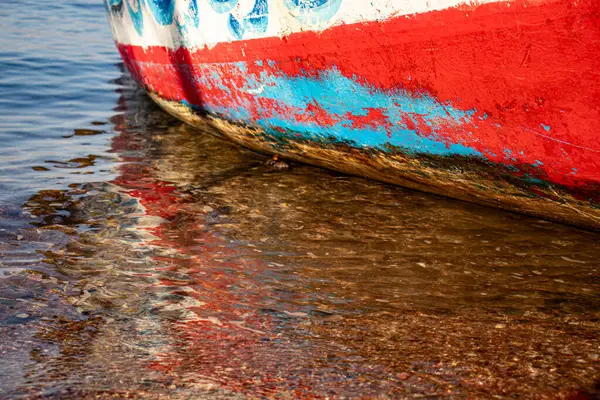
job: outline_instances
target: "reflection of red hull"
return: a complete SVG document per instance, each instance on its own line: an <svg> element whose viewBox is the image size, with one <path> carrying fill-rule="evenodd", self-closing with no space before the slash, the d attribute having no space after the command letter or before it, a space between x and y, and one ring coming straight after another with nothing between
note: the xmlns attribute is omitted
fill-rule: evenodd
<svg viewBox="0 0 600 400"><path fill-rule="evenodd" d="M148 229L154 240L144 243L166 250L167 256L153 258L159 266L152 275L165 292L176 298L192 298L191 306L180 304L174 299L172 305L188 314L186 318L170 320L166 318L161 322L171 344L148 365L149 369L169 375L184 371L188 375L193 371L193 382L230 391L258 396L270 396L283 393L298 398L323 398L314 394L309 380L310 371L300 364L296 367L298 375L290 389L290 370L283 367L298 350L285 344L273 345L278 329L272 315L274 302L278 296L267 289L265 274L272 273L265 263L244 253L244 247L234 247L226 240L206 229L206 213L198 211L198 205L180 192L173 184L157 179L151 166L143 167L143 158L129 157L120 168L120 176L113 182L143 206L145 215L164 219L162 224ZM113 141L113 147L123 154L129 148L139 150L128 133L124 132ZM185 269L186 280L173 279L169 275ZM281 375L282 370L289 375Z"/></svg>

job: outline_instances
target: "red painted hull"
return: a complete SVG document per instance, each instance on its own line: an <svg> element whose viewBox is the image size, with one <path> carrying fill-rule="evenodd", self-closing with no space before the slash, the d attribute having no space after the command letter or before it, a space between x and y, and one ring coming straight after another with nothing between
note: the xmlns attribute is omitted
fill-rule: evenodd
<svg viewBox="0 0 600 400"><path fill-rule="evenodd" d="M468 118L433 125L417 113L411 113L401 121L405 128L417 130L421 136L450 146L459 145L477 152L482 160L504 167L513 176L565 188L576 198L591 202L596 209L600 191L600 1L544 0L466 6L387 20L337 26L320 33L304 32L281 38L258 39L219 44L211 48L171 50L165 47L118 46L128 68L142 85L162 99L184 103L200 110L223 109L245 109L246 120L219 113L225 119L260 127L266 116L283 115L310 126L333 128L339 126L342 116L333 114L316 99L307 108L300 109L285 99L264 99L242 89L266 76L289 79L323 79L324 71L338 71L342 76L381 94L402 89L415 98L427 96L468 114ZM384 127L392 137L396 123L388 118L389 110L369 107L365 104L366 115L343 114L353 127ZM272 130L290 131L288 126L271 126ZM542 193L533 187L529 193Z"/></svg>

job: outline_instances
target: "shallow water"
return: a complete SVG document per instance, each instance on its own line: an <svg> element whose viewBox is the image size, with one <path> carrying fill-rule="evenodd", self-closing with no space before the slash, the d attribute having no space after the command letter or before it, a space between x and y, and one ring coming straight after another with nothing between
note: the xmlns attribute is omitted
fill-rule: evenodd
<svg viewBox="0 0 600 400"><path fill-rule="evenodd" d="M425 194L297 164L277 172L264 164L267 158L190 128L161 112L134 84L120 64L99 2L88 0L41 3L31 0L6 3L0 12L0 267L0 398L27 398L417 398L595 398L600 390L600 235L513 214Z"/></svg>

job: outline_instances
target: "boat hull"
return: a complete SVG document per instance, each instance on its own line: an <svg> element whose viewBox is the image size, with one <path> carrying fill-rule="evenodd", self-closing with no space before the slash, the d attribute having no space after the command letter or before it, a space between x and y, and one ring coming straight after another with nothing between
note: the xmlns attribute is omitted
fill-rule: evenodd
<svg viewBox="0 0 600 400"><path fill-rule="evenodd" d="M248 147L305 162L437 194L507 209L592 229L600 229L600 149L597 144L600 115L600 6L592 1L548 1L492 2L476 5L460 5L401 16L398 2L379 0L393 12L385 18L361 19L333 1L312 2L333 8L333 22L322 21L312 14L312 21L286 26L284 14L257 9L257 4L272 6L286 1L247 0L255 5L245 17L233 8L229 15L229 39L194 45L202 30L200 1L162 1L161 12L167 10L168 17L156 12L157 0L134 1L146 27L137 30L131 13L115 10L119 0L109 0L109 15L121 56L134 77L164 109L192 125L218 131L227 138ZM273 33L256 28L262 23L274 25L280 25ZM294 2L280 6L293 10ZM134 8L126 0L127 12Z"/></svg>

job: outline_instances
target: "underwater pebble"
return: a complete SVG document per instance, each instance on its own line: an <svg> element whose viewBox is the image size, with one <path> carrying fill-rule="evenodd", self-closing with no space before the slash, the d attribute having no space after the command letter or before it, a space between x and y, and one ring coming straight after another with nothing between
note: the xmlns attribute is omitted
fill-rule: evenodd
<svg viewBox="0 0 600 400"><path fill-rule="evenodd" d="M561 256L561 260L562 258L565 262L566 261L574 263L585 264L587 263L584 261L577 260L569 258L570 257Z"/></svg>
<svg viewBox="0 0 600 400"><path fill-rule="evenodd" d="M308 314L304 312L294 312L284 311L284 313L290 316L297 317L304 317L308 316Z"/></svg>
<svg viewBox="0 0 600 400"><path fill-rule="evenodd" d="M16 315L17 318L24 319L29 318L30 315L26 313L20 313Z"/></svg>

